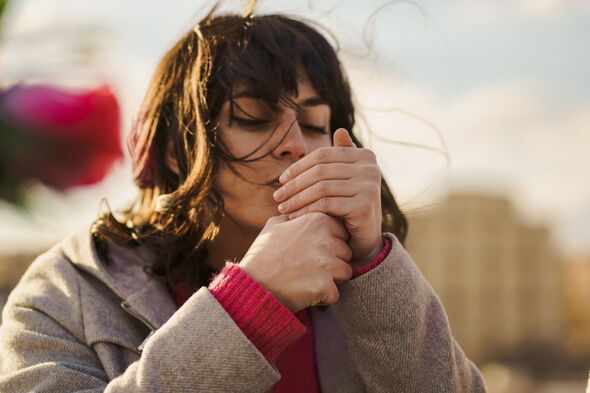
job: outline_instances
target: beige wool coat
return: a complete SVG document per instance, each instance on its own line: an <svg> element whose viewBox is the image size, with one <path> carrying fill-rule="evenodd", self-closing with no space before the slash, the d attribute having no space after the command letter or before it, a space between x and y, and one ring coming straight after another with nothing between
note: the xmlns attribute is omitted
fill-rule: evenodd
<svg viewBox="0 0 590 393"><path fill-rule="evenodd" d="M163 284L146 273L143 267L151 257L141 250L109 249L116 258L106 266L99 260L90 234L86 231L70 237L36 259L11 294L3 312L3 322L0 328L0 392L170 392L269 392L281 376L248 339L207 289L202 287L178 310ZM432 392L485 392L481 374L453 339L442 304L394 235L386 234L393 242L392 252L380 265L359 277L339 285L340 299L334 306L310 308L310 317L315 337L318 375L322 393L371 392L427 393Z"/></svg>

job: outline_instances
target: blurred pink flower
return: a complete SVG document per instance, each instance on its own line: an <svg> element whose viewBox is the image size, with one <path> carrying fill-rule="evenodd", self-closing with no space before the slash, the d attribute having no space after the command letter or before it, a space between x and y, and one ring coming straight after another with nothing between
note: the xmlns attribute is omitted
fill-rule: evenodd
<svg viewBox="0 0 590 393"><path fill-rule="evenodd" d="M18 85L0 93L0 180L4 189L8 186L17 186L24 180L35 179L55 189L64 190L77 185L88 185L102 180L114 163L123 156L120 141L120 113L117 100L108 86L77 93L69 92L54 87L42 85Z"/></svg>

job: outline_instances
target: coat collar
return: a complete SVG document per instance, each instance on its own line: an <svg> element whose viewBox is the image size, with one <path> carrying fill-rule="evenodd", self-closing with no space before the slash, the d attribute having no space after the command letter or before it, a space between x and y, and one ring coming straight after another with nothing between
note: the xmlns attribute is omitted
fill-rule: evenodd
<svg viewBox="0 0 590 393"><path fill-rule="evenodd" d="M130 250L109 243L110 264L106 264L99 258L91 233L87 230L70 235L62 244L62 249L65 255L74 266L95 277L104 284L124 302L128 304L139 317L145 319L156 329L162 326L174 313L177 309L165 286L158 280L146 273L144 267L154 263L154 255L146 249L138 248ZM332 307L313 307L308 310L314 331L316 360L322 391L343 393L364 391L362 382L356 371L348 344L347 336ZM106 341L119 341L135 350L140 341L129 325L123 323L118 328L111 315L122 310L112 310L102 309L93 314L96 320L87 327L94 329L86 334L96 341L104 341L108 330L112 333ZM96 296L90 291L85 301L92 303ZM87 308L95 308L92 304ZM102 307L111 307L103 304Z"/></svg>
<svg viewBox="0 0 590 393"><path fill-rule="evenodd" d="M99 257L93 238L88 229L69 236L63 243L62 248L65 255L74 266L94 276L106 285L132 309L156 329L162 325L173 315L177 308L167 290L166 286L162 282L146 272L144 268L154 262L154 255L144 245L134 249L128 249L118 246L111 242L108 243L109 263L105 264Z"/></svg>

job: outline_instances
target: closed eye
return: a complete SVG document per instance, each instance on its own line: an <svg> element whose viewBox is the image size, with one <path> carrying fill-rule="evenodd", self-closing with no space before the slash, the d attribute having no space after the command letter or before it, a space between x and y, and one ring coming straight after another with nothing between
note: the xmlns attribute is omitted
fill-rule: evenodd
<svg viewBox="0 0 590 393"><path fill-rule="evenodd" d="M315 132L321 133L323 134L327 134L328 132L326 128L322 126L318 126L310 124L300 123L300 126L305 129Z"/></svg>
<svg viewBox="0 0 590 393"><path fill-rule="evenodd" d="M236 116L232 116L231 120L240 126L252 128L264 126L268 125L271 122L268 120L251 118L253 119L248 119ZM301 128L310 131L323 134L327 134L328 132L326 128L322 126L313 125L313 124L300 123Z"/></svg>
<svg viewBox="0 0 590 393"><path fill-rule="evenodd" d="M248 127L254 127L266 125L270 122L268 120L260 119L248 119L240 117L235 116L231 116L231 121L236 123L241 126Z"/></svg>

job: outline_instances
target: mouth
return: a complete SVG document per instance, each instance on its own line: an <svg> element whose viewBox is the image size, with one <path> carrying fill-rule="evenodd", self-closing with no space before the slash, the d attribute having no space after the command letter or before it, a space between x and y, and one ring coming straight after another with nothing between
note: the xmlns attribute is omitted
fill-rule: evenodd
<svg viewBox="0 0 590 393"><path fill-rule="evenodd" d="M281 176L280 174L275 177L263 183L264 184L269 187L276 188L283 186L279 180L280 175Z"/></svg>
<svg viewBox="0 0 590 393"><path fill-rule="evenodd" d="M268 182L266 184L273 187L278 187L282 186L282 182L281 184L279 180L280 175L275 178L274 178Z"/></svg>

